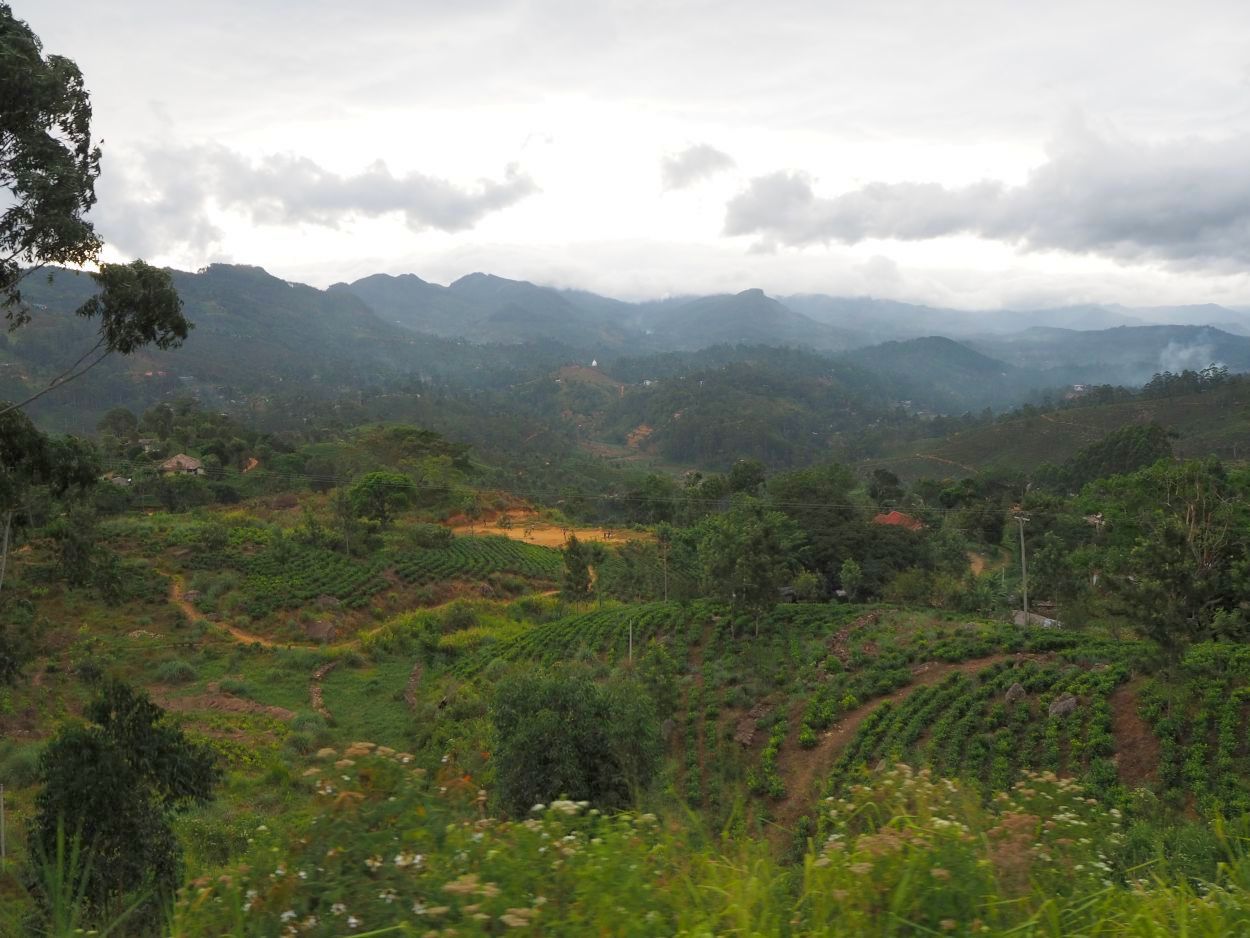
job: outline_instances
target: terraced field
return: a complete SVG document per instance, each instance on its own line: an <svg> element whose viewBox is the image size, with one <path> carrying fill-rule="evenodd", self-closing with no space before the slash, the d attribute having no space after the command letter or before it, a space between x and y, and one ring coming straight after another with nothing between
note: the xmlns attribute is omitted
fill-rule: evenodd
<svg viewBox="0 0 1250 938"><path fill-rule="evenodd" d="M491 574L506 573L551 582L559 578L562 568L562 559L558 550L514 540L501 536L457 536L448 547L423 549L394 554L388 560L389 564L406 583L425 584L453 579L480 579Z"/></svg>

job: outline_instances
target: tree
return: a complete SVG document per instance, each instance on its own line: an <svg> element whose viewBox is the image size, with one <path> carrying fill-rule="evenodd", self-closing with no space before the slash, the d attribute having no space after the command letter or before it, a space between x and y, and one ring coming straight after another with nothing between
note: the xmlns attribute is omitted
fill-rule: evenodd
<svg viewBox="0 0 1250 938"><path fill-rule="evenodd" d="M39 431L24 413L10 409L0 413L0 536L0 591L3 587L9 549L18 510L27 503L34 488L45 488L53 495L59 497L73 490L86 491L95 485L100 471L93 448L87 443L72 437L51 439Z"/></svg>
<svg viewBox="0 0 1250 938"><path fill-rule="evenodd" d="M742 493L755 496L766 479L766 471L764 466L760 461L753 459L739 459L733 464L728 475L728 485L731 493Z"/></svg>
<svg viewBox="0 0 1250 938"><path fill-rule="evenodd" d="M20 284L26 276L50 264L86 265L96 263L103 243L84 216L95 203L95 182L99 174L101 153L91 137L91 105L82 74L73 61L59 55L44 56L40 40L24 22L15 18L9 5L0 3L0 187L7 191L6 208L0 219L0 302L12 329L26 323L32 315L22 301ZM166 350L182 343L190 327L168 273L138 261L128 264L103 264L92 274L102 291L77 309L78 316L100 319L98 342L35 394L9 408L19 407L78 377L114 352L126 355L147 344Z"/></svg>
<svg viewBox="0 0 1250 938"><path fill-rule="evenodd" d="M846 554L846 542L859 514L852 504L851 490L856 486L856 479L849 470L836 462L772 476L768 483L768 500L772 506L790 517L805 534L808 546L810 566L830 580L836 575L838 564Z"/></svg>
<svg viewBox="0 0 1250 938"><path fill-rule="evenodd" d="M411 478L400 473L381 471L366 474L352 484L347 492L358 516L375 521L382 527L386 527L392 519L395 513L411 503L416 493L416 488Z"/></svg>
<svg viewBox="0 0 1250 938"><path fill-rule="evenodd" d="M94 513L88 509L78 508L66 513L47 528L47 532L57 545L60 572L70 586L84 586L92 579L96 549L97 533Z"/></svg>
<svg viewBox="0 0 1250 938"><path fill-rule="evenodd" d="M1185 644L1209 632L1217 616L1238 615L1250 579L1250 517L1246 497L1250 482L1244 475L1230 475L1218 461L1172 463L1163 461L1131 475L1114 477L1095 484L1084 495L1088 508L1097 505L1105 516L1108 541L1102 555L1106 583L1116 611L1126 616L1136 629L1171 652L1178 652Z"/></svg>
<svg viewBox="0 0 1250 938"><path fill-rule="evenodd" d="M514 814L523 815L533 805L558 797L589 801L606 808L623 806L650 782L658 766L662 750L655 704L642 683L618 676L602 686L583 670L562 669L549 671L527 671L507 677L497 689L490 712L496 740L492 756L496 774L496 790L505 808Z"/></svg>
<svg viewBox="0 0 1250 938"><path fill-rule="evenodd" d="M169 404L162 402L145 411L140 422L140 429L154 434L162 441L167 440L173 433L176 416Z"/></svg>
<svg viewBox="0 0 1250 938"><path fill-rule="evenodd" d="M877 468L872 471L867 488L868 495L878 506L885 507L897 505L903 498L904 490L898 477L891 471L881 468Z"/></svg>
<svg viewBox="0 0 1250 938"><path fill-rule="evenodd" d="M740 610L748 611L755 615L757 634L759 614L776 604L779 589L788 579L792 564L796 559L802 536L795 524L786 515L768 509L764 503L748 496L737 495L728 512L707 517L699 526L699 558L705 591L728 602Z"/></svg>
<svg viewBox="0 0 1250 938"><path fill-rule="evenodd" d="M803 602L812 602L819 601L823 596L825 586L823 577L808 570L802 570L795 576L792 586L796 600Z"/></svg>
<svg viewBox="0 0 1250 938"><path fill-rule="evenodd" d="M564 597L576 602L589 601L592 591L592 581L590 569L591 553L587 545L583 544L574 534L570 536L562 552L565 567L561 592Z"/></svg>
<svg viewBox="0 0 1250 938"><path fill-rule="evenodd" d="M138 435L138 418L128 408L119 406L109 410L97 423L97 430L103 433L108 433L123 441L129 442L135 440Z"/></svg>
<svg viewBox="0 0 1250 938"><path fill-rule="evenodd" d="M92 143L90 127L92 109L81 72L71 60L57 55L43 56L41 42L25 23L15 18L8 4L0 4L0 112L0 184L8 190L13 203L0 221L0 304L7 308L9 320L24 321L30 315L21 309L19 285L26 273L24 264L85 264L94 260L103 244L83 216L95 202L94 183L99 174L100 149Z"/></svg>
<svg viewBox="0 0 1250 938"><path fill-rule="evenodd" d="M43 787L37 797L31 837L44 856L55 856L59 830L77 838L91 857L82 891L90 916L105 918L129 895L150 889L149 917L156 918L164 901L171 899L181 880L181 851L171 826L172 814L209 799L220 776L210 747L189 740L144 693L120 681L108 680L86 710L87 725L67 725L48 746L39 762Z"/></svg>
<svg viewBox="0 0 1250 938"><path fill-rule="evenodd" d="M863 573L859 564L852 558L848 558L843 562L839 571L839 580L842 590L846 593L848 600L855 601L860 597L863 587Z"/></svg>
<svg viewBox="0 0 1250 938"><path fill-rule="evenodd" d="M24 665L33 658L37 647L34 610L34 606L26 602L23 606L7 609L4 616L0 618L0 686L13 684L19 676Z"/></svg>
<svg viewBox="0 0 1250 938"><path fill-rule="evenodd" d="M365 531L357 513L351 494L346 488L336 488L330 500L331 511L337 528L343 539L343 553L351 556L353 540L360 548L364 539Z"/></svg>

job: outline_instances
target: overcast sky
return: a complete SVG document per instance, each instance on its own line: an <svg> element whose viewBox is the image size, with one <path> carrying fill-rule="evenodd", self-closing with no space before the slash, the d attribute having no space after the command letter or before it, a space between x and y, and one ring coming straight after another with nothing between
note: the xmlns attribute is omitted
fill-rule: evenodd
<svg viewBox="0 0 1250 938"><path fill-rule="evenodd" d="M217 261L257 264L284 278L322 286L376 272L413 273L442 284L476 270L631 298L761 288L771 293L860 294L968 308L1021 307L1081 302L1250 304L1250 5L1245 2L981 2L678 0L489 2L485 0L213 0L11 0L51 51L75 59L85 74L105 155L94 217L113 257L137 257L190 270Z"/></svg>

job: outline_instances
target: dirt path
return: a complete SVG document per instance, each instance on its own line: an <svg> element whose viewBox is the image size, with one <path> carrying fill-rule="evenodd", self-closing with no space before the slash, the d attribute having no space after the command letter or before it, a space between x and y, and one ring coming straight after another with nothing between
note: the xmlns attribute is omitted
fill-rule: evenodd
<svg viewBox="0 0 1250 938"><path fill-rule="evenodd" d="M167 574L171 581L169 601L181 610L190 622L206 619L205 615L196 609L185 597L185 579L181 575ZM262 636L247 632L231 624L223 622L212 623L225 630L238 641L245 644L258 644L263 647L270 648L276 647L274 642ZM320 647L309 644L307 647Z"/></svg>
<svg viewBox="0 0 1250 938"><path fill-rule="evenodd" d="M424 667L422 662L419 659L414 665L411 671L403 693L403 697L407 707L411 710L415 709L418 701L417 694L423 675Z"/></svg>
<svg viewBox="0 0 1250 938"><path fill-rule="evenodd" d="M314 710L328 721L332 721L333 717L324 701L322 682L325 677L338 666L339 662L337 659L319 666L313 673L309 685L310 704Z"/></svg>
<svg viewBox="0 0 1250 938"><path fill-rule="evenodd" d="M790 732L779 753L779 773L785 785L786 797L775 806L775 822L770 838L778 847L786 844L798 820L810 807L816 795L815 788L817 780L827 774L838 754L853 737L863 721L885 702L897 703L905 699L918 688L935 684L952 673L974 673L999 662L1013 660L1039 660L1039 656L1004 653L957 663L930 662L913 669L913 682L888 695L874 699L849 712L836 724L819 737L816 747L805 751L798 746L797 739L800 729L800 713L792 716Z"/></svg>
<svg viewBox="0 0 1250 938"><path fill-rule="evenodd" d="M974 467L933 454L919 453L915 453L913 457L932 460L942 464L953 466L964 470L977 475L981 471Z"/></svg>
<svg viewBox="0 0 1250 938"><path fill-rule="evenodd" d="M1157 737L1141 717L1138 710L1138 692L1144 679L1139 678L1119 687L1110 695L1109 702L1112 713L1112 731L1115 742L1116 754L1115 759L1120 780L1126 787L1134 788L1155 780L1158 767L1160 746Z"/></svg>
<svg viewBox="0 0 1250 938"><path fill-rule="evenodd" d="M283 641L276 642L263 636L249 632L223 621L212 621L212 625L224 630L237 641L243 644L257 644L265 648L304 648L323 651L331 651L359 647L363 639L377 632L381 627L357 633L355 637L331 643ZM211 621L185 598L185 578L178 574L166 573L171 581L168 601L176 606L192 622L200 620ZM459 600L453 599L436 606L416 607L417 611L434 612ZM547 597L559 595L560 590L549 590L534 595Z"/></svg>

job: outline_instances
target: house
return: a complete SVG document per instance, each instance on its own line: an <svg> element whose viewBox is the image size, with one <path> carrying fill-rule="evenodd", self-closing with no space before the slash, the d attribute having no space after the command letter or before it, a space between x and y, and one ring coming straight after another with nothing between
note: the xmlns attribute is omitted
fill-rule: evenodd
<svg viewBox="0 0 1250 938"><path fill-rule="evenodd" d="M171 474L204 475L204 469L201 461L185 454L177 454L160 464L160 470L164 473Z"/></svg>
<svg viewBox="0 0 1250 938"><path fill-rule="evenodd" d="M897 510L892 510L887 513L880 513L872 519L872 524L899 526L911 531L918 531L926 527L921 521Z"/></svg>

